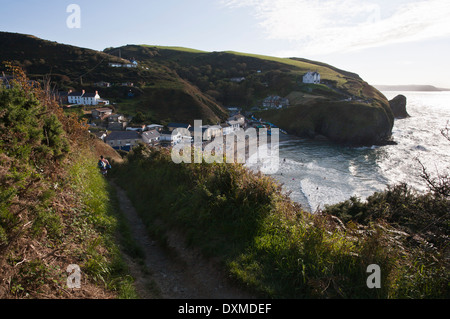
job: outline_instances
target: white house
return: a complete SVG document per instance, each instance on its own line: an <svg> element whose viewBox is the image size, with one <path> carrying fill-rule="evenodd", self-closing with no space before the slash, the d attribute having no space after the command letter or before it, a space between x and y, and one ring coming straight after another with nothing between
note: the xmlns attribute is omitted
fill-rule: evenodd
<svg viewBox="0 0 450 319"><path fill-rule="evenodd" d="M95 93L87 93L83 90L82 92L73 92L68 95L68 103L70 104L83 105L93 105L93 106L101 104L104 105L109 105L109 101L107 100L101 99L98 93L98 91L95 91Z"/></svg>
<svg viewBox="0 0 450 319"><path fill-rule="evenodd" d="M303 77L303 83L308 84L320 84L321 78L320 74L318 72L314 72L308 71Z"/></svg>
<svg viewBox="0 0 450 319"><path fill-rule="evenodd" d="M118 68L122 67L122 64L118 63L109 63L110 68L111 67L115 67Z"/></svg>
<svg viewBox="0 0 450 319"><path fill-rule="evenodd" d="M227 123L223 123L219 126L221 126L223 134L223 136L229 135L230 134L234 132L232 131L234 131L232 126Z"/></svg>
<svg viewBox="0 0 450 319"><path fill-rule="evenodd" d="M178 131L172 132L168 131L164 131L160 133L160 142L163 143L168 143L172 145L172 146L180 143L183 139L183 135Z"/></svg>
<svg viewBox="0 0 450 319"><path fill-rule="evenodd" d="M240 128L240 123L238 121L232 120L227 122L231 127L231 129L234 133L234 131L238 131Z"/></svg>

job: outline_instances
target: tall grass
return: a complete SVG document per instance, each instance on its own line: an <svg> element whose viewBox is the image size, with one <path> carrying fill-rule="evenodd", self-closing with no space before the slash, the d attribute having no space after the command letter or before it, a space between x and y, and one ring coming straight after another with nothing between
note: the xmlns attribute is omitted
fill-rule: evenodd
<svg viewBox="0 0 450 319"><path fill-rule="evenodd" d="M134 279L128 275L128 268L117 243L119 233L127 239L126 233L127 229L119 205L116 192L98 170L95 158L83 155L75 155L73 163L69 169L70 183L74 191L79 194L81 213L78 217L76 228L80 234L79 242L82 246L79 257L81 270L94 281L108 289L116 292L119 298L128 299L138 297L133 285ZM121 241L127 247L131 247L131 242Z"/></svg>

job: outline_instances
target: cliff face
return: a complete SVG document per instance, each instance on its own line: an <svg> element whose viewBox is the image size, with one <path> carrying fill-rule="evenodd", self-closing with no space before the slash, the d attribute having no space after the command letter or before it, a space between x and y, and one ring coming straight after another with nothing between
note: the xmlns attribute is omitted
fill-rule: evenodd
<svg viewBox="0 0 450 319"><path fill-rule="evenodd" d="M333 142L350 145L381 145L392 143L390 140L394 121L394 117L388 105L380 104L372 104L340 102L325 101L306 105L301 105L281 110L263 112L262 117L285 129L288 133L303 137L313 138L319 135L323 135Z"/></svg>
<svg viewBox="0 0 450 319"><path fill-rule="evenodd" d="M395 118L398 119L403 119L409 117L410 117L406 109L407 102L407 98L403 95L399 95L392 99L389 103Z"/></svg>

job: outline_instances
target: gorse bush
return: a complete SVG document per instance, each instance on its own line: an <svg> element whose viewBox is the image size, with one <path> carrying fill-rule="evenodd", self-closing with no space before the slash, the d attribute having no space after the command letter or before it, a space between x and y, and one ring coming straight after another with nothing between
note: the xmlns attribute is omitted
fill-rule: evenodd
<svg viewBox="0 0 450 319"><path fill-rule="evenodd" d="M115 243L117 227L116 217L119 209L112 199L110 186L101 175L96 167L95 140L89 143L90 135L85 126L73 116L66 116L47 90L31 84L20 69L9 66L14 78L11 88L0 87L0 278L0 298L93 298L136 297L131 288L131 278L126 277L126 266ZM83 286L79 291L68 290L66 269L69 264L79 264L82 272Z"/></svg>

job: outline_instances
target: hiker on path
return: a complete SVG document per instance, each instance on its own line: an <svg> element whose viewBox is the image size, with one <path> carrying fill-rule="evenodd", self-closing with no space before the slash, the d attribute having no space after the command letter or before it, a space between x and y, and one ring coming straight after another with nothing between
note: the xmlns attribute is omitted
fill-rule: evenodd
<svg viewBox="0 0 450 319"><path fill-rule="evenodd" d="M111 169L111 166L108 160L102 156L100 156L100 159L98 163L98 166L104 176L107 176L108 170Z"/></svg>

